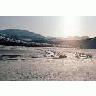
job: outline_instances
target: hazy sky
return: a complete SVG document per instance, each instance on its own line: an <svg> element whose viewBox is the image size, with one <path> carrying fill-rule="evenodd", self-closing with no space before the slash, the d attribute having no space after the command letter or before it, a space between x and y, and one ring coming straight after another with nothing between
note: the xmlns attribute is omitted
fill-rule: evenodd
<svg viewBox="0 0 96 96"><path fill-rule="evenodd" d="M62 37L73 36L84 36L95 37L96 35L96 17L94 16L83 16L85 17L79 16L76 17L72 16L64 16L66 17L62 16L7 16L3 17L5 16L0 16L0 27L1 31L3 29L10 29L8 28L15 29L26 29L26 30L40 34L44 36Z"/></svg>

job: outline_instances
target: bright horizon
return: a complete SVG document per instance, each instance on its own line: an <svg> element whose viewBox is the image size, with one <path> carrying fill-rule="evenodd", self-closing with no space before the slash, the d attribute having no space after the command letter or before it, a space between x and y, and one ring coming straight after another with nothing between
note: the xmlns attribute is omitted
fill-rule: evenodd
<svg viewBox="0 0 96 96"><path fill-rule="evenodd" d="M40 34L47 37L47 36L54 37L61 37L65 38L71 36L77 36L81 37L83 36L96 37L96 16L0 16L0 30L7 29L16 29L27 30L31 32L36 32L34 33Z"/></svg>

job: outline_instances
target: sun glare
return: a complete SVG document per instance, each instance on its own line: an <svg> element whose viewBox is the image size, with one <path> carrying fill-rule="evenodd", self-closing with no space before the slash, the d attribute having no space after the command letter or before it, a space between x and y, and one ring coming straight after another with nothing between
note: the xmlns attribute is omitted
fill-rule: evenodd
<svg viewBox="0 0 96 96"><path fill-rule="evenodd" d="M73 16L65 16L67 17L63 17L64 23L64 32L62 32L62 36L66 37L70 36L74 36L78 35L78 31L77 33L78 27L78 23L77 25L78 21L77 23L77 17Z"/></svg>

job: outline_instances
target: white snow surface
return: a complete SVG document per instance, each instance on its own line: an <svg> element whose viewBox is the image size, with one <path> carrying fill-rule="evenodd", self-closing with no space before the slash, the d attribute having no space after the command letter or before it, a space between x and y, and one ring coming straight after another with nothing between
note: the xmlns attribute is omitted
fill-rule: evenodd
<svg viewBox="0 0 96 96"><path fill-rule="evenodd" d="M27 47L9 46L0 46L0 81L38 81L95 81L96 79L96 49L84 49L68 48L50 47ZM68 56L65 58L59 58L60 55L65 56L63 55ZM21 56L18 56L19 55Z"/></svg>

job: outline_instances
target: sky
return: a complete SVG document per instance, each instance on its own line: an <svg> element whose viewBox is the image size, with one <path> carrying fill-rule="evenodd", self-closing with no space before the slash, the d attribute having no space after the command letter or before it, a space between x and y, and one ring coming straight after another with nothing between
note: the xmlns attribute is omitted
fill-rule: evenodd
<svg viewBox="0 0 96 96"><path fill-rule="evenodd" d="M0 16L0 30L7 29L16 29L27 30L31 32L34 32L40 34L44 36L61 37L65 37L63 38L70 36L83 36L96 37L96 16Z"/></svg>

